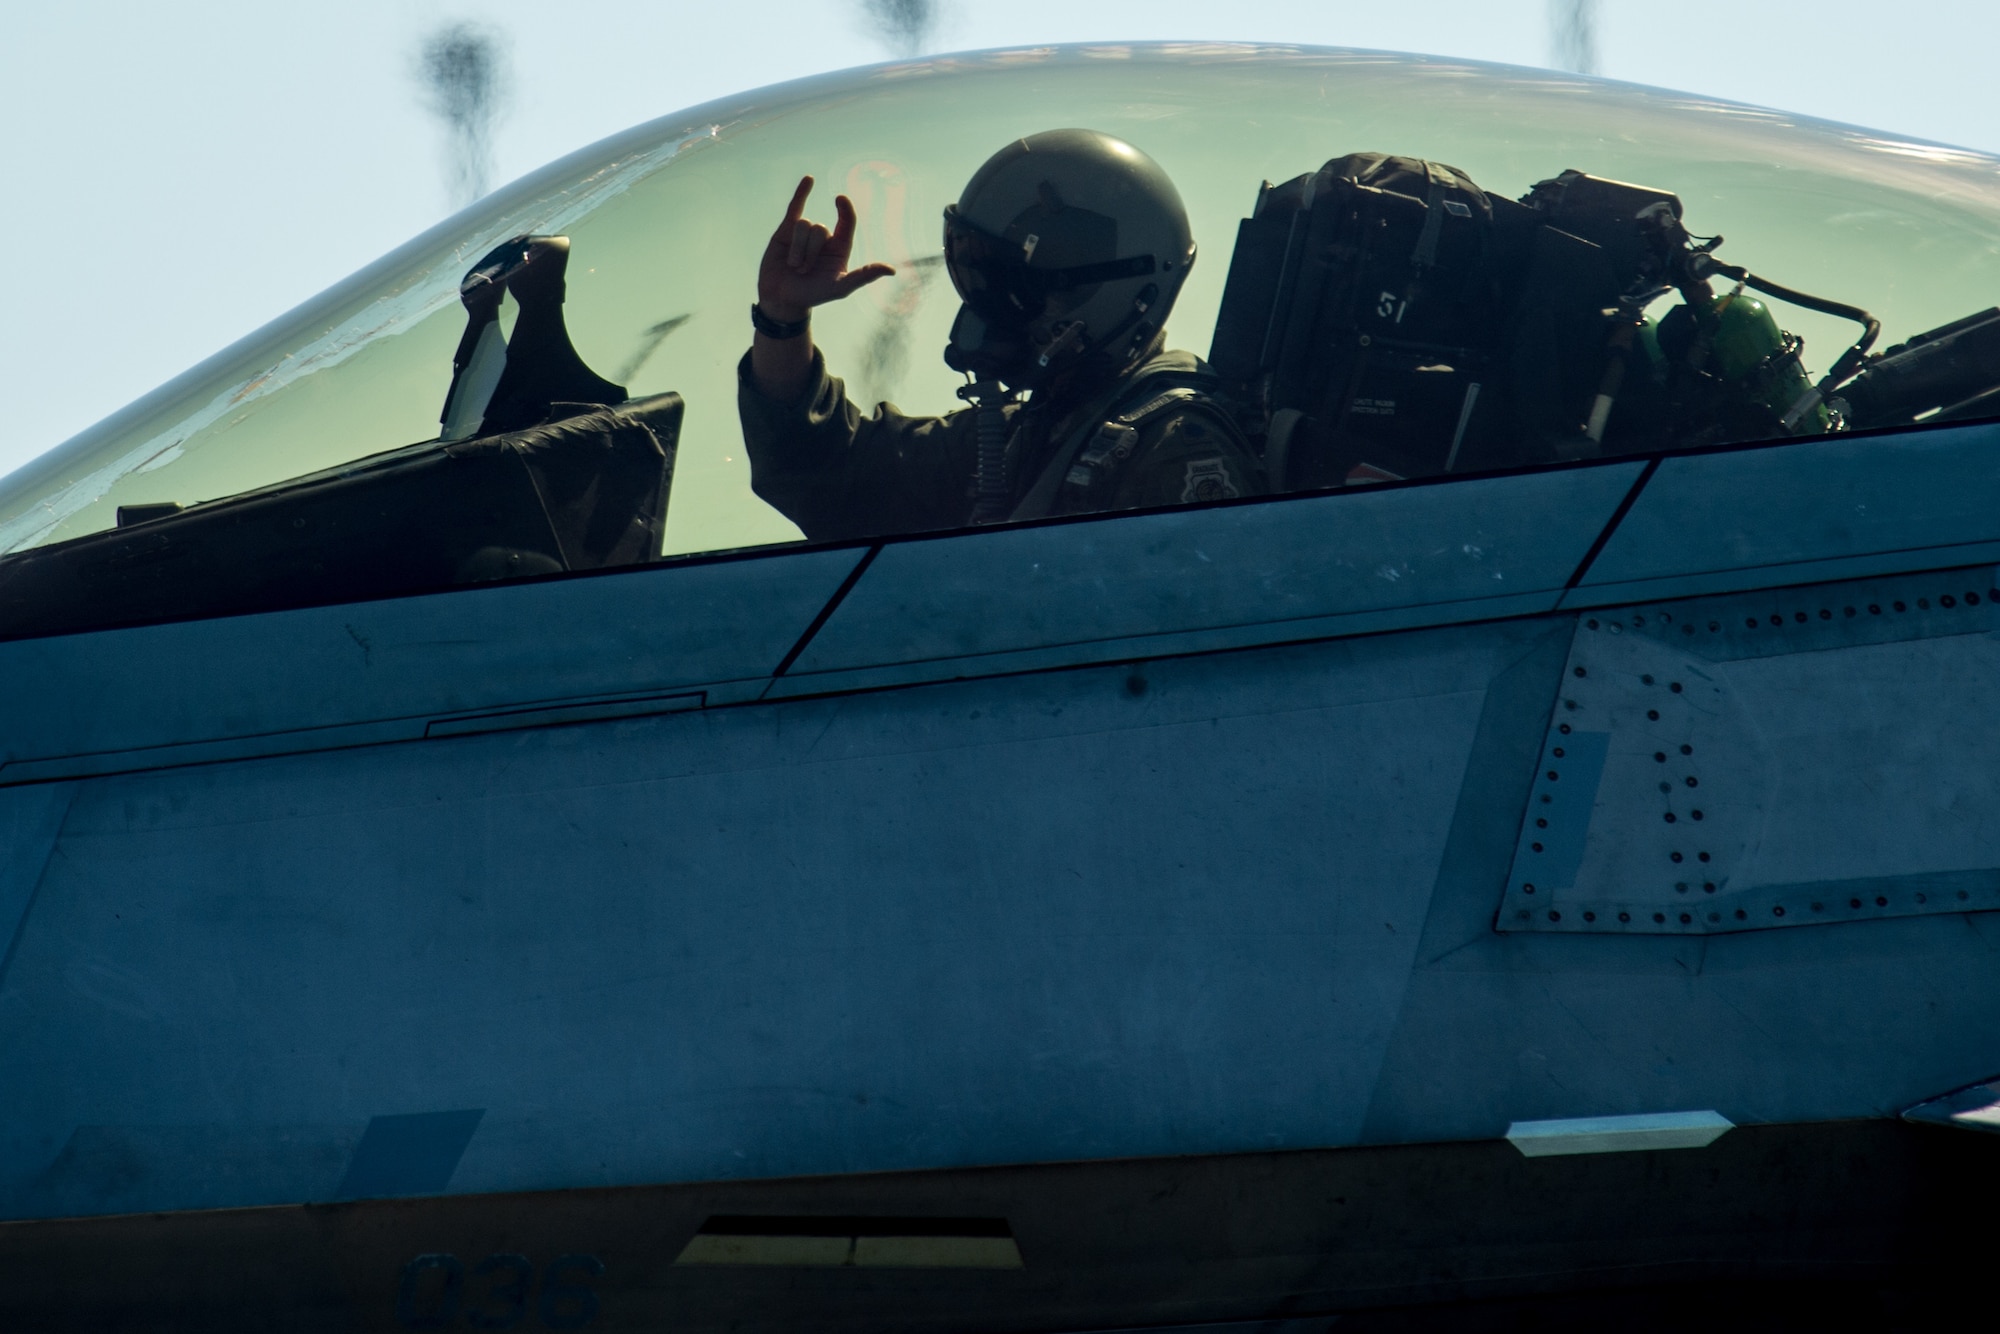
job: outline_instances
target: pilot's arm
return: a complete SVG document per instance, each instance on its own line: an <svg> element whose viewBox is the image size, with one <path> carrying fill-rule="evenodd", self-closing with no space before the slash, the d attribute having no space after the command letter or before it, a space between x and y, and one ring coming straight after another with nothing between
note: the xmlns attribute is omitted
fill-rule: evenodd
<svg viewBox="0 0 2000 1334"><path fill-rule="evenodd" d="M876 262L851 271L847 267L853 244L855 213L851 202L845 195L836 197L837 223L831 232L821 224L805 219L802 213L814 183L810 175L801 179L781 221L768 242L757 273L758 325L748 361L748 379L765 397L780 403L796 403L809 387L818 358L808 322L812 308L845 298L862 287L894 273L893 267ZM787 337L773 336L767 329L798 331Z"/></svg>
<svg viewBox="0 0 2000 1334"><path fill-rule="evenodd" d="M885 404L866 417L849 401L841 380L829 376L808 326L812 307L839 300L894 271L882 263L849 270L855 224L854 207L845 196L836 197L837 224L831 230L802 216L814 180L803 178L762 257L758 277L757 333L739 371L739 411L755 492L799 525L809 539L825 540L947 528L963 522L968 508L967 489L975 466L976 442L969 416L910 417Z"/></svg>
<svg viewBox="0 0 2000 1334"><path fill-rule="evenodd" d="M754 492L797 524L810 540L832 540L952 528L964 523L970 507L969 488L976 469L976 435L972 413L930 418L906 416L890 404L880 404L866 417L848 397L840 379L827 375L823 357L815 350L808 361L804 386L788 401L767 393L760 384L753 351L739 367L739 412Z"/></svg>

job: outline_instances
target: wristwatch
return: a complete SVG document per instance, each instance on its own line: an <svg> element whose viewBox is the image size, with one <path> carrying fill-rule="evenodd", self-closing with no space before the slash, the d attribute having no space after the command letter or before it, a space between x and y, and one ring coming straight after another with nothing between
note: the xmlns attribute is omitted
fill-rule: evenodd
<svg viewBox="0 0 2000 1334"><path fill-rule="evenodd" d="M799 337L808 330L811 316L792 322L778 321L763 311L760 304L752 303L751 318L756 331L769 338L783 340Z"/></svg>

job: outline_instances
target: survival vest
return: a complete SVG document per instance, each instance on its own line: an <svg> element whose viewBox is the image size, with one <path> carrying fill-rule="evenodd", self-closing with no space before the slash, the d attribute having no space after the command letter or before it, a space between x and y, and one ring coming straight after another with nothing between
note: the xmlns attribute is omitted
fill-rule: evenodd
<svg viewBox="0 0 2000 1334"><path fill-rule="evenodd" d="M1152 358L1121 379L1079 415L1081 421L1056 448L1009 518L1023 520L1097 509L1119 472L1132 459L1143 432L1160 417L1193 404L1211 405L1210 420L1241 443L1244 437L1232 413L1215 401L1225 388L1222 379L1203 363L1182 353L1166 352Z"/></svg>

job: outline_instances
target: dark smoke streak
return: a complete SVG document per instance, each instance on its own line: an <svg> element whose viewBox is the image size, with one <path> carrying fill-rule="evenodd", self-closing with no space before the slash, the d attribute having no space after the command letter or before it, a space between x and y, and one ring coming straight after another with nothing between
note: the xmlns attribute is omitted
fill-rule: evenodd
<svg viewBox="0 0 2000 1334"><path fill-rule="evenodd" d="M912 58L925 52L936 33L941 11L941 0L861 0L862 11L873 34L887 46L894 55L903 58Z"/></svg>
<svg viewBox="0 0 2000 1334"><path fill-rule="evenodd" d="M906 263L889 293L889 304L862 350L858 379L863 389L863 401L887 400L896 390L908 369L911 325L943 263L943 255L929 255Z"/></svg>
<svg viewBox="0 0 2000 1334"><path fill-rule="evenodd" d="M507 96L504 42L498 33L467 23L455 23L439 29L423 41L418 58L418 75L431 111L443 122L447 135L446 182L453 206L461 208L488 193L492 174L492 130Z"/></svg>
<svg viewBox="0 0 2000 1334"><path fill-rule="evenodd" d="M642 368L666 338L683 326L691 319L691 314L682 314L656 323L645 330L635 351L620 369L616 377L619 383L629 386Z"/></svg>
<svg viewBox="0 0 2000 1334"><path fill-rule="evenodd" d="M1549 0L1550 5L1552 62L1555 67L1583 74L1599 73L1596 35L1596 0Z"/></svg>

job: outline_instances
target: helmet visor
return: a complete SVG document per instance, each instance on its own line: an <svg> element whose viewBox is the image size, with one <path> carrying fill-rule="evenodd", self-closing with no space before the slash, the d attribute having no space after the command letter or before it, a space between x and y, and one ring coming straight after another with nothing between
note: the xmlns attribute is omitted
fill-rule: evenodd
<svg viewBox="0 0 2000 1334"><path fill-rule="evenodd" d="M1149 254L1065 267L1033 267L1031 249L984 231L966 220L952 204L944 209L944 252L947 269L962 300L984 319L993 324L1018 326L1031 323L1046 313L1052 298L1116 279L1149 275L1156 270L1155 258Z"/></svg>

